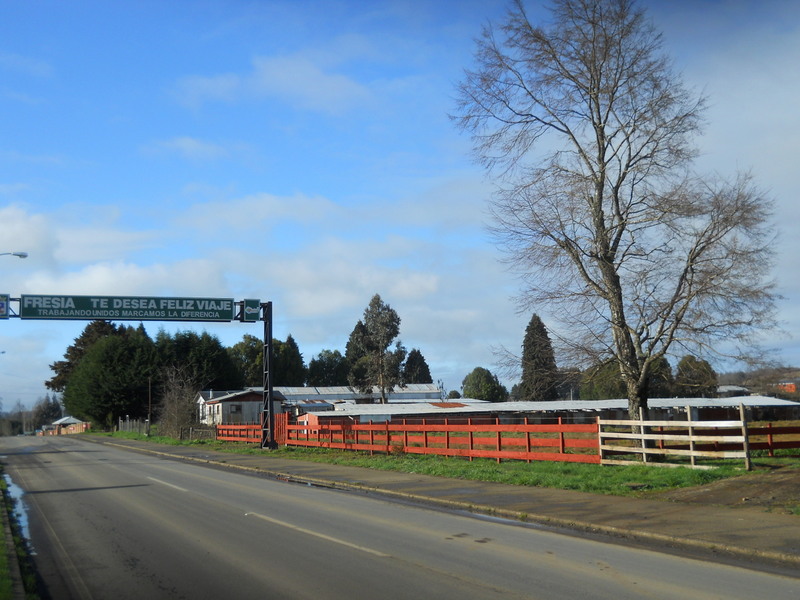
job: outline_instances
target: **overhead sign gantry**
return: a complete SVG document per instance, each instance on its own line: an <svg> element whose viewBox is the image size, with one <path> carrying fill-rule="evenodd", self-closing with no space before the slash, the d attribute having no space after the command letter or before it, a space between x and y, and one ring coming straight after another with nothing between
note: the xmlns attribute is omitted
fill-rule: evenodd
<svg viewBox="0 0 800 600"><path fill-rule="evenodd" d="M118 296L28 295L22 295L19 301L19 317L23 319L48 319L63 320L76 319L186 321L227 322L235 320L246 322L256 322L259 318L260 300L245 300L238 302L228 298L152 297Z"/></svg>
<svg viewBox="0 0 800 600"><path fill-rule="evenodd" d="M0 320L12 317L35 320L104 320L220 322L238 321L251 323L260 320L264 322L262 438L262 448L275 447L273 392L271 372L272 340L272 302L261 303L258 299L233 300L229 298L163 297L139 296L42 295L22 295L18 298L11 298L9 294L0 294ZM11 302L19 304L15 313L11 306Z"/></svg>

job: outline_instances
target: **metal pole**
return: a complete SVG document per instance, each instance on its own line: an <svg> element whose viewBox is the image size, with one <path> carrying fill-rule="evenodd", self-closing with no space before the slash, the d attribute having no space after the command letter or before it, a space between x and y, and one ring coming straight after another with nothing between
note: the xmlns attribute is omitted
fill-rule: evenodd
<svg viewBox="0 0 800 600"><path fill-rule="evenodd" d="M272 355L273 351L272 344L272 302L261 303L262 313L262 318L264 322L263 367L263 394L262 427L261 447L271 449L277 448L274 433L275 419L273 401L273 391L271 371Z"/></svg>
<svg viewBox="0 0 800 600"><path fill-rule="evenodd" d="M151 377L148 377L148 410L146 432L146 436L149 437L151 432L152 403L152 384Z"/></svg>

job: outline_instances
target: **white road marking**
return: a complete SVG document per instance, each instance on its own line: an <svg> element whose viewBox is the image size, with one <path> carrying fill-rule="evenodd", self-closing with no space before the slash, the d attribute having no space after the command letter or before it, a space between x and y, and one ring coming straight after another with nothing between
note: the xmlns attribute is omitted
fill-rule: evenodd
<svg viewBox="0 0 800 600"><path fill-rule="evenodd" d="M153 477L147 477L148 479L161 484L175 489L184 492L188 492L189 490L170 483L157 479Z"/></svg>
<svg viewBox="0 0 800 600"><path fill-rule="evenodd" d="M304 528L276 519L258 513L248 512L244 516L255 516L268 522L316 537L374 555L385 558L390 558L391 555L366 547L355 544L314 531Z"/></svg>

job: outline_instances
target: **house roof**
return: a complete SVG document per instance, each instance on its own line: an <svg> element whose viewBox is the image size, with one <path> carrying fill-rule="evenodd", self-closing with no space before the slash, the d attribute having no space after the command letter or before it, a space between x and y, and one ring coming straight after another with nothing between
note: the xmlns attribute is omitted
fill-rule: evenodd
<svg viewBox="0 0 800 600"><path fill-rule="evenodd" d="M275 399L291 404L300 404L311 400L333 402L354 402L358 399L369 398L376 399L380 396L378 388L373 388L372 393L362 393L354 388L347 386L309 387L275 386L273 392ZM434 384L409 384L401 388L397 388L388 394L389 402L428 402L441 399L441 390ZM246 395L263 394L263 387L250 387L243 390L219 391L202 391L198 393L197 402L210 404L219 402L256 400L256 397L246 399Z"/></svg>
<svg viewBox="0 0 800 600"><path fill-rule="evenodd" d="M66 425L79 424L84 422L82 420L69 416L65 416L53 422L52 424L57 426Z"/></svg>
<svg viewBox="0 0 800 600"><path fill-rule="evenodd" d="M607 410L628 410L628 399L531 402L506 402L490 403L465 399L449 403L436 402L420 404L335 404L334 416L374 416L440 414L461 414L465 413L480 414L506 413L561 412L597 412ZM748 407L800 407L797 402L762 396L742 396L727 398L685 398L651 399L647 402L651 408L735 408L742 404Z"/></svg>

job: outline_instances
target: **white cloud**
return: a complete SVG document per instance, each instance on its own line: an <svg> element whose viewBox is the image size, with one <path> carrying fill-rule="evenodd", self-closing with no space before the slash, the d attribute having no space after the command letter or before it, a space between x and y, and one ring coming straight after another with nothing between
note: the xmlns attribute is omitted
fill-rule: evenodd
<svg viewBox="0 0 800 600"><path fill-rule="evenodd" d="M177 83L175 95L182 104L195 108L207 102L238 102L244 100L270 98L276 99L296 109L310 110L328 114L337 114L369 103L372 95L369 88L343 73L329 70L307 56L294 55L290 56L260 56L253 59L251 70L243 75L225 74L207 77L198 76L184 77Z"/></svg>
<svg viewBox="0 0 800 600"><path fill-rule="evenodd" d="M330 222L340 210L329 199L298 194L291 196L279 196L266 193L260 193L237 198L195 204L177 218L181 226L203 231L226 231L228 236L235 231L243 231L272 226L280 222L288 221L300 223L308 223L313 221L321 223Z"/></svg>
<svg viewBox="0 0 800 600"><path fill-rule="evenodd" d="M218 101L231 102L236 100L241 91L241 78L234 74L223 74L215 76L188 76L179 80L173 93L178 102L192 108L197 108L207 102Z"/></svg>
<svg viewBox="0 0 800 600"><path fill-rule="evenodd" d="M82 226L61 228L56 232L58 247L54 254L57 259L65 263L90 263L96 261L104 262L134 255L137 251L157 245L160 241L158 232L146 231L126 231L121 229L113 223L100 223L86 227Z"/></svg>
<svg viewBox="0 0 800 600"><path fill-rule="evenodd" d="M0 53L0 69L8 71L13 71L35 77L42 78L51 76L53 72L52 66L47 62L27 56L11 53Z"/></svg>
<svg viewBox="0 0 800 600"><path fill-rule="evenodd" d="M15 151L0 151L0 159L9 162L17 162L47 166L57 166L65 164L65 160L62 156L56 155L37 155Z"/></svg>
<svg viewBox="0 0 800 600"><path fill-rule="evenodd" d="M259 57L254 60L254 71L247 81L248 86L256 96L276 97L298 108L327 113L338 113L369 103L371 95L368 88L349 77L340 73L327 72L304 56L290 56L288 57Z"/></svg>
<svg viewBox="0 0 800 600"><path fill-rule="evenodd" d="M205 259L193 259L167 263L143 266L124 261L93 263L73 271L57 273L39 271L29 277L22 293L51 293L81 295L101 295L124 296L130 295L153 296L192 295L201 296L223 296L227 290L225 267L220 261Z"/></svg>
<svg viewBox="0 0 800 600"><path fill-rule="evenodd" d="M16 205L0 207L0 238L4 247L0 251L25 251L32 255L44 251L51 255L55 244L53 237L53 230L48 218L40 214L29 214L23 207Z"/></svg>
<svg viewBox="0 0 800 600"><path fill-rule="evenodd" d="M22 192L26 191L30 189L30 185L25 183L10 183L6 184L0 184L0 195L7 196L17 195Z"/></svg>
<svg viewBox="0 0 800 600"><path fill-rule="evenodd" d="M148 153L157 153L164 152L177 154L182 157L190 160L209 161L229 157L230 151L222 145L202 140L188 136L179 136L148 145L145 149Z"/></svg>

